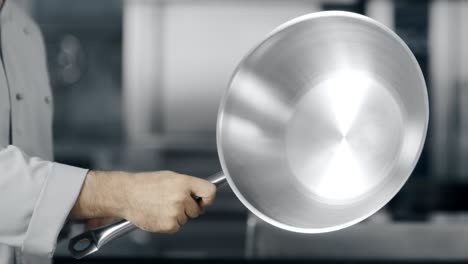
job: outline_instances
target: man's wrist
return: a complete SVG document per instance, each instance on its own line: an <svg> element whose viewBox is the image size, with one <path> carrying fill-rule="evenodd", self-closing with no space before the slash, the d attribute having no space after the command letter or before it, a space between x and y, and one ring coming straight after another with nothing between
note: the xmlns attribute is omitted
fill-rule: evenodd
<svg viewBox="0 0 468 264"><path fill-rule="evenodd" d="M129 173L121 172L115 172L93 171L90 170L87 175L79 196L71 213L72 217L82 219L116 217L123 217L127 202L126 195L126 188L128 187L129 179Z"/></svg>

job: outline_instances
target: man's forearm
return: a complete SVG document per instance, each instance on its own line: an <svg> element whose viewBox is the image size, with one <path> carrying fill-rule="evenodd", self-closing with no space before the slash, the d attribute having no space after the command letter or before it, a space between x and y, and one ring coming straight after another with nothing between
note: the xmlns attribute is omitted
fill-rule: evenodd
<svg viewBox="0 0 468 264"><path fill-rule="evenodd" d="M89 171L84 183L80 194L70 214L71 217L77 219L103 218L112 217L122 217L126 204L126 187L128 186L130 174L125 172L113 172Z"/></svg>

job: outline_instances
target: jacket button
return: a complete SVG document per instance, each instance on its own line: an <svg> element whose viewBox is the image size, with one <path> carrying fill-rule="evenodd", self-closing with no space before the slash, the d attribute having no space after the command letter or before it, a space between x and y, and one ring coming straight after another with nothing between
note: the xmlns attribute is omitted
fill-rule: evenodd
<svg viewBox="0 0 468 264"><path fill-rule="evenodd" d="M24 34L27 35L30 33L28 28L24 27L23 30Z"/></svg>
<svg viewBox="0 0 468 264"><path fill-rule="evenodd" d="M16 96L16 100L19 101L23 100L24 98L23 94L19 93L17 93Z"/></svg>
<svg viewBox="0 0 468 264"><path fill-rule="evenodd" d="M51 99L49 98L51 97L47 96L44 98L44 100L46 104L50 104Z"/></svg>

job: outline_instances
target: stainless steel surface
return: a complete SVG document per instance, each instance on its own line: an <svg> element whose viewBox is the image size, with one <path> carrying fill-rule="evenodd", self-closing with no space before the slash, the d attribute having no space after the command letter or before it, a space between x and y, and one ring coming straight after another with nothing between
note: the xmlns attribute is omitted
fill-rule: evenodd
<svg viewBox="0 0 468 264"><path fill-rule="evenodd" d="M214 184L215 184L218 189L223 187L227 185L226 177L223 172L219 172L205 179L207 180Z"/></svg>
<svg viewBox="0 0 468 264"><path fill-rule="evenodd" d="M425 263L435 261L446 263L468 259L468 252L466 248L468 241L468 230L466 222L422 222L366 222L335 232L310 235L293 233L278 229L257 219L254 225L254 235L249 250L252 258L285 259L319 259L325 262L336 260L347 260L343 262L365 263L380 260L387 263L411 262L413 261Z"/></svg>
<svg viewBox="0 0 468 264"><path fill-rule="evenodd" d="M321 12L299 17L281 26L245 57L236 70L220 105L217 133L218 151L223 169L230 186L244 205L257 216L271 224L287 230L306 233L320 233L344 228L365 219L383 206L398 192L410 175L420 155L425 139L429 116L427 90L420 67L406 44L392 31L367 17L347 12Z"/></svg>
<svg viewBox="0 0 468 264"><path fill-rule="evenodd" d="M88 231L77 236L72 238L69 242L68 249L72 256L77 259L80 259L93 253L99 250L103 246L109 242L113 240L129 233L137 229L137 227L129 221L125 220L120 221L100 228ZM226 178L222 172L220 172L211 176L206 179L214 184L219 188L224 186L226 182Z"/></svg>
<svg viewBox="0 0 468 264"><path fill-rule="evenodd" d="M128 221L122 220L113 224L89 231L79 235L71 239L68 247L69 251L74 258L80 259L97 251L103 246L112 240L122 236L137 229L137 227Z"/></svg>
<svg viewBox="0 0 468 264"><path fill-rule="evenodd" d="M364 16L346 12L331 11L310 14L290 21L275 30L243 59L235 71L221 102L217 125L217 148L224 174L219 174L211 181L218 185L226 180L241 202L258 217L275 226L291 231L306 233L320 233L344 228L360 221L371 215L387 203L405 183L415 166L424 144L429 117L427 89L419 65L410 50L398 36L386 27ZM113 229L102 241L109 242L119 232ZM89 252L95 252L103 243L98 240ZM71 243L70 250L77 248Z"/></svg>

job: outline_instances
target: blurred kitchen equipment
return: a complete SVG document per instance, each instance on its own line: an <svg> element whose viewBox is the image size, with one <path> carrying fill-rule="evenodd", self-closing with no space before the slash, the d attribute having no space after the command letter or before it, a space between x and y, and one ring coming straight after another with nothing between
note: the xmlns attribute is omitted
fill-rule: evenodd
<svg viewBox="0 0 468 264"><path fill-rule="evenodd" d="M468 107L468 48L468 33L467 29L468 17L468 1L446 1L438 0L431 2L430 7L429 36L430 40L429 50L431 83L433 88L431 94L431 106L433 110L431 140L431 158L430 169L435 181L468 182L468 141L466 136L468 132Z"/></svg>
<svg viewBox="0 0 468 264"><path fill-rule="evenodd" d="M293 19L277 28L242 60L233 75L220 105L217 127L217 144L220 161L224 172L209 179L216 184L227 182L241 202L258 217L275 226L290 231L305 233L319 233L333 231L350 226L368 217L385 205L402 188L415 166L425 141L429 115L426 85L418 63L405 43L389 29L368 17L348 12L331 11L310 14ZM136 229L129 221L122 221L115 224L79 235L70 241L69 249L74 257L81 258L96 251L110 240Z"/></svg>

